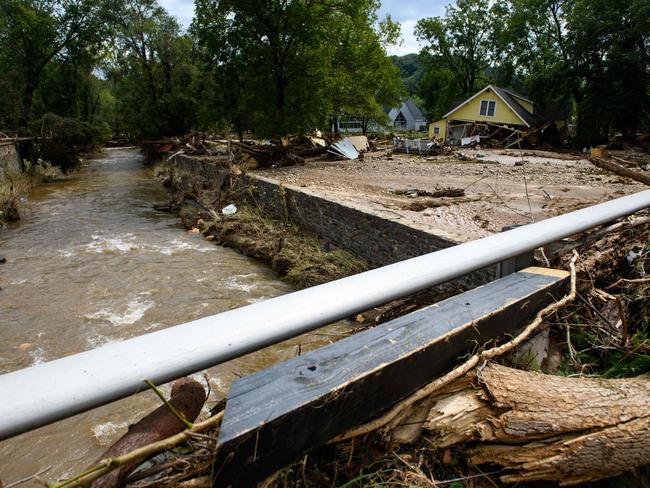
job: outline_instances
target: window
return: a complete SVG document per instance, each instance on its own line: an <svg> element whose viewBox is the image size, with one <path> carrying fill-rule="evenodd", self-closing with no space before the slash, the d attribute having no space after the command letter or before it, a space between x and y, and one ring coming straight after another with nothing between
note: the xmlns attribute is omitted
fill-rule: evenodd
<svg viewBox="0 0 650 488"><path fill-rule="evenodd" d="M349 130L356 130L363 129L363 119L351 116L344 116L340 118L339 126L340 130L344 131Z"/></svg>
<svg viewBox="0 0 650 488"><path fill-rule="evenodd" d="M432 132L436 135L439 135L440 133L440 127L434 127L434 131Z"/></svg>
<svg viewBox="0 0 650 488"><path fill-rule="evenodd" d="M407 128L407 121L401 111L395 119L394 124L395 129L396 128L400 128L404 129Z"/></svg>
<svg viewBox="0 0 650 488"><path fill-rule="evenodd" d="M480 115L483 116L494 117L495 115L496 101L490 100L482 100L481 102L480 111Z"/></svg>

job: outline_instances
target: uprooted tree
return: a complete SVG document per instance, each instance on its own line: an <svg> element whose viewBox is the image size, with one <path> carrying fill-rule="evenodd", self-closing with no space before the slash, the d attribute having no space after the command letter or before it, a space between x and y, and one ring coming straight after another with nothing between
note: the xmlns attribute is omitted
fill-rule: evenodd
<svg viewBox="0 0 650 488"><path fill-rule="evenodd" d="M650 456L650 375L629 379L569 378L522 371L495 364L491 364L449 385L442 391L420 403L402 422L406 425L420 425L421 429L397 428L393 433L394 440L400 442L412 440L414 434L426 431L431 444L441 449L463 444L471 446L466 452L468 463L478 465L489 463L507 468L500 480L507 482L541 480L558 482L562 485L571 485L618 475L647 463Z"/></svg>

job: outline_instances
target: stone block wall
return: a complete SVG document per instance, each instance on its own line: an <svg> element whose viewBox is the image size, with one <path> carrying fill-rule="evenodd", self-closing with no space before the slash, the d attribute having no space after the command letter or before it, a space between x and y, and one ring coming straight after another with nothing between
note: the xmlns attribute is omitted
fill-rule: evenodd
<svg viewBox="0 0 650 488"><path fill-rule="evenodd" d="M349 251L377 267L394 263L446 248L457 244L457 242L347 206L301 189L281 186L278 182L259 176L247 176L247 184L254 186L252 201L268 213L280 219L289 218L291 222ZM493 266L460 278L440 287L441 292L459 288L469 289L486 283L495 279L495 267Z"/></svg>
<svg viewBox="0 0 650 488"><path fill-rule="evenodd" d="M21 170L21 162L15 144L11 142L7 142L5 143L0 143L0 180L4 180L6 174L10 172L17 172Z"/></svg>
<svg viewBox="0 0 650 488"><path fill-rule="evenodd" d="M180 170L192 175L200 177L206 187L221 188L229 173L222 165L215 164L214 162L202 161L200 159L181 154L173 157L170 161L171 164Z"/></svg>
<svg viewBox="0 0 650 488"><path fill-rule="evenodd" d="M287 219L294 224L360 257L375 267L384 266L456 245L455 241L344 205L303 189L282 186L276 181L260 176L249 175L238 180L237 184L248 188L241 193L247 195L251 204L259 207L267 213L278 219ZM205 185L220 188L229 176L229 170L222 165L185 155L174 156L170 163L189 174L200 177ZM470 289L496 279L496 266L491 266L436 287L435 292L446 293L460 289Z"/></svg>

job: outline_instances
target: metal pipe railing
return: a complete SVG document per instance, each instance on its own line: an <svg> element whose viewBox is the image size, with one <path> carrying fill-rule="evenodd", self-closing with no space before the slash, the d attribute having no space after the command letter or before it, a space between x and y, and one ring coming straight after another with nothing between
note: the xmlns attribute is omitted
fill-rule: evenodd
<svg viewBox="0 0 650 488"><path fill-rule="evenodd" d="M558 240L633 213L650 206L650 189L625 197L463 244L339 280L184 324L0 376L0 440L16 435L133 394L142 390L145 377L159 384L199 371L307 332L370 308L461 276Z"/></svg>

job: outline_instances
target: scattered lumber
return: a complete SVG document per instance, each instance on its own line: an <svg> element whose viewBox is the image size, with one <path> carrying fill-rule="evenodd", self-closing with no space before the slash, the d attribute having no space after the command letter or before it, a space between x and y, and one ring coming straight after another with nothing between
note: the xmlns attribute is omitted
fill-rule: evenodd
<svg viewBox="0 0 650 488"><path fill-rule="evenodd" d="M299 458L308 450L324 444L353 427L376 417L453 367L463 356L505 335L514 333L539 311L563 293L568 282L568 272L537 268L529 268L519 272L293 359L237 381L231 387L218 440L218 452L214 464L215 486L252 486L276 470Z"/></svg>
<svg viewBox="0 0 650 488"><path fill-rule="evenodd" d="M494 464L507 468L501 478L502 482L545 481L567 486L612 477L647 464L650 456L650 375L629 379L569 378L522 371L495 364L490 364L471 375L461 378L419 405L393 434L393 440L409 441L414 438L398 431L419 424L435 447L442 448L471 443L471 447L466 452L468 461L473 465Z"/></svg>
<svg viewBox="0 0 650 488"><path fill-rule="evenodd" d="M433 191L429 191L415 188L403 190L399 189L393 192L397 195L405 195L411 197L420 197L443 198L452 198L463 197L465 194L465 189L449 187L447 188L438 188Z"/></svg>
<svg viewBox="0 0 650 488"><path fill-rule="evenodd" d="M585 233L577 239L572 240L553 248L552 252L554 256L563 256L580 247L592 244L609 234L613 234L619 232L637 227L646 225L650 223L650 217L646 216L641 216L631 219L629 218L619 222Z"/></svg>
<svg viewBox="0 0 650 488"><path fill-rule="evenodd" d="M650 186L650 175L641 171L633 170L620 165L611 161L606 160L602 158L591 156L589 159L591 163L600 168L611 172L623 177L629 178L644 184Z"/></svg>
<svg viewBox="0 0 650 488"><path fill-rule="evenodd" d="M162 440L172 436L186 429L186 424L179 419L167 405L163 405L129 428L128 432L104 453L99 459L98 463L105 459L115 458L139 448ZM206 399L206 394L202 385L191 378L183 378L178 380L173 384L169 401L173 408L189 422L193 422L198 416ZM145 460L139 459L125 464L100 478L92 484L92 488L116 488L121 486L131 472Z"/></svg>

